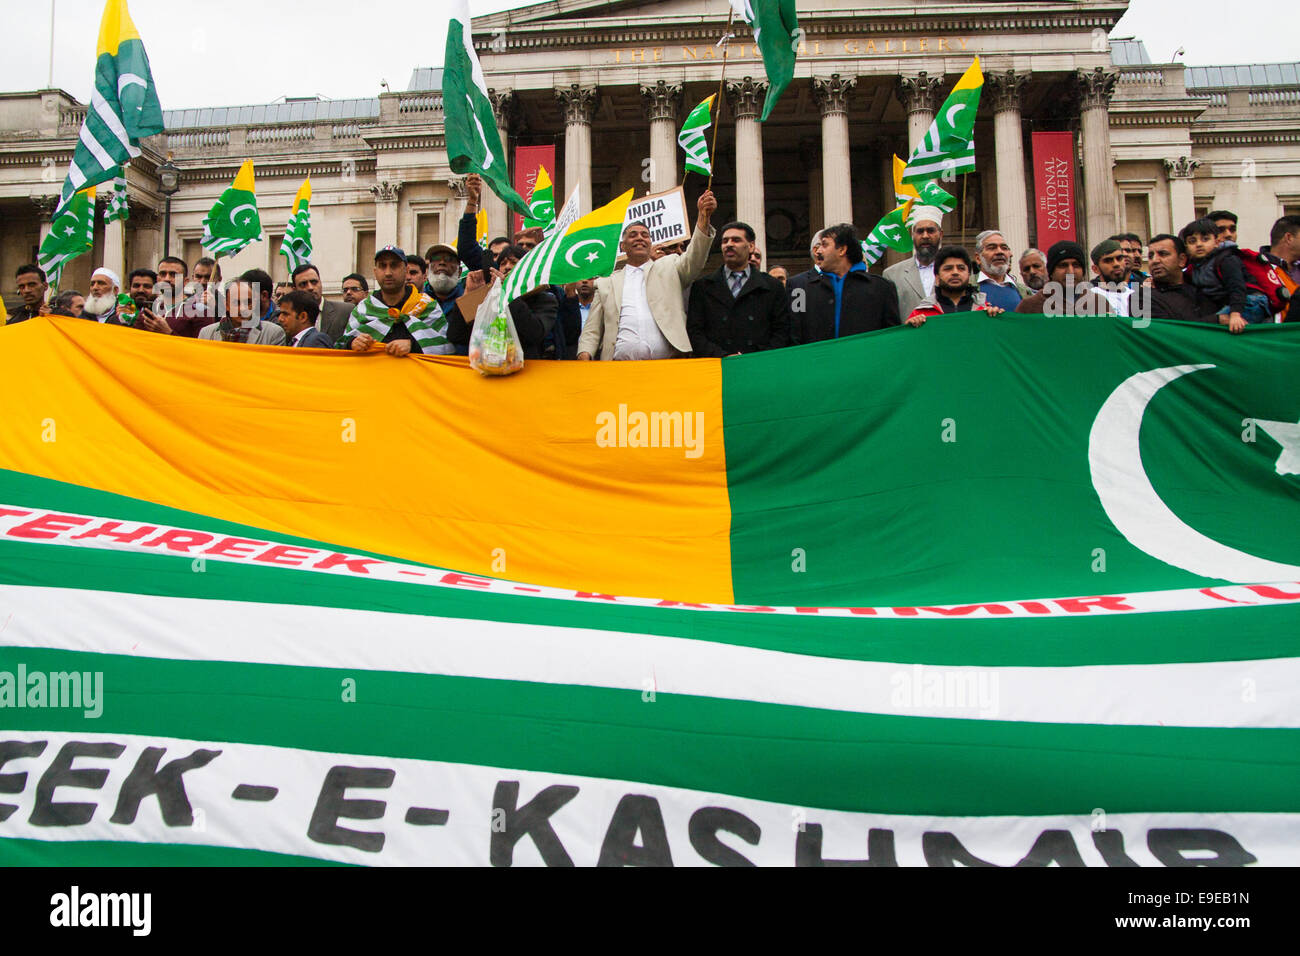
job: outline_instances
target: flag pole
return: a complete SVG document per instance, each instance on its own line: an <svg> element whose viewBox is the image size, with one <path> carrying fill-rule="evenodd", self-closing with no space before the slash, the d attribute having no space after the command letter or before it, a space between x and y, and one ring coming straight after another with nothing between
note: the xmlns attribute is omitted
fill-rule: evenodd
<svg viewBox="0 0 1300 956"><path fill-rule="evenodd" d="M728 52L732 25L734 20L735 10L734 6L730 8L726 32L722 38L723 52L722 66L717 97L718 113L714 125L714 130L710 154L710 173L706 189L711 191L713 175L713 171L716 167L716 151L717 137L720 125L722 100L724 95L724 86ZM683 185L685 181L684 174Z"/></svg>
<svg viewBox="0 0 1300 956"><path fill-rule="evenodd" d="M50 39L49 68L47 89L53 89L54 60L55 48L55 12L56 0L51 0L50 19Z"/></svg>

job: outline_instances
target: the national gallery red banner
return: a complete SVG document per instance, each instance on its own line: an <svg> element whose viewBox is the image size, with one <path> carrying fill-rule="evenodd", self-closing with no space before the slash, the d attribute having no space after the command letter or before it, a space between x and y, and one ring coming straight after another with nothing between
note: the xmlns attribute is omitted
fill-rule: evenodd
<svg viewBox="0 0 1300 956"><path fill-rule="evenodd" d="M1069 132L1033 132L1032 137L1032 152L1037 233L1037 246L1046 251L1056 242L1064 240L1076 241L1075 164L1073 134Z"/></svg>
<svg viewBox="0 0 1300 956"><path fill-rule="evenodd" d="M545 166L548 175L554 183L558 177L555 162L555 148L553 144L542 146L520 146L516 148L514 188L527 202L533 191L539 166ZM510 217L513 224L512 234L523 228L521 216L515 213ZM557 189L555 200L555 207L558 212L566 197L560 196Z"/></svg>

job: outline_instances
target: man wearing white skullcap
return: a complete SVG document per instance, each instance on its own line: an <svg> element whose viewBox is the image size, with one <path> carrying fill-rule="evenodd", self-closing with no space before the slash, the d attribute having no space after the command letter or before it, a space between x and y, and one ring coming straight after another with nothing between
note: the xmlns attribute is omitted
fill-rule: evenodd
<svg viewBox="0 0 1300 956"><path fill-rule="evenodd" d="M89 293L84 302L83 318L91 319L102 323L116 314L117 299L121 286L120 278L113 270L106 268L98 268L92 274L89 285Z"/></svg>
<svg viewBox="0 0 1300 956"><path fill-rule="evenodd" d="M907 316L925 299L933 294L935 275L935 256L944 238L941 227L943 212L937 208L930 206L913 206L908 221L913 243L913 256L884 270L883 276L894 284L898 294L900 315Z"/></svg>

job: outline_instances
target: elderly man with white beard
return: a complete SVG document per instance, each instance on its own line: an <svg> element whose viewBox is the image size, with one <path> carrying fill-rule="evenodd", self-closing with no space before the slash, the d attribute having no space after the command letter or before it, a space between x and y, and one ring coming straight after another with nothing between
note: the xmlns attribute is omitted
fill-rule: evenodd
<svg viewBox="0 0 1300 956"><path fill-rule="evenodd" d="M1010 275L1010 266L1012 251L1003 234L996 230L985 230L976 237L975 245L980 272L978 278L979 290L984 293L988 304L1007 311L1014 311L1018 306L1022 297Z"/></svg>
<svg viewBox="0 0 1300 956"><path fill-rule="evenodd" d="M93 271L89 284L89 293L85 299L82 317L104 323L116 316L118 304L117 298L121 288L121 280L113 270L101 267Z"/></svg>

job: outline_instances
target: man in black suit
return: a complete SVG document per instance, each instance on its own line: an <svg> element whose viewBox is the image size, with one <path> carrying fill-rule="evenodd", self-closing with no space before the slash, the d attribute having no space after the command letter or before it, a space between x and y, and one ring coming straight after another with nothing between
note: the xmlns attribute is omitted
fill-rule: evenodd
<svg viewBox="0 0 1300 956"><path fill-rule="evenodd" d="M732 222L723 227L721 234L723 265L719 271L701 278L691 285L687 317L687 330L695 357L720 357L779 348L789 345L790 309L785 286L750 262L755 240L754 230L745 222Z"/></svg>
<svg viewBox="0 0 1300 956"><path fill-rule="evenodd" d="M282 296L278 303L278 320L285 333L288 347L329 349L333 348L334 342L324 333L314 327L319 314L319 306L316 300L309 292L296 290Z"/></svg>
<svg viewBox="0 0 1300 956"><path fill-rule="evenodd" d="M893 282L866 271L861 245L851 224L842 223L825 228L821 239L822 273L807 284L804 308L792 307L791 341L795 344L823 341L900 325L899 298Z"/></svg>

